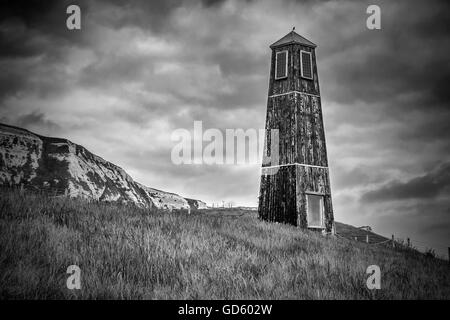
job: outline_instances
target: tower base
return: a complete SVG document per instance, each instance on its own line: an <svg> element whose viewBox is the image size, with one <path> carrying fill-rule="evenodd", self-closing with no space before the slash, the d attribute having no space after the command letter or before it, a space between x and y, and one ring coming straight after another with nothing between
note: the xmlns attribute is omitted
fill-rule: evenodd
<svg viewBox="0 0 450 320"><path fill-rule="evenodd" d="M322 230L331 233L334 220L331 199L331 191L329 187L329 175L327 167L296 164L285 165L263 168L261 179L258 213L260 219L275 222L285 223L297 226L306 229Z"/></svg>

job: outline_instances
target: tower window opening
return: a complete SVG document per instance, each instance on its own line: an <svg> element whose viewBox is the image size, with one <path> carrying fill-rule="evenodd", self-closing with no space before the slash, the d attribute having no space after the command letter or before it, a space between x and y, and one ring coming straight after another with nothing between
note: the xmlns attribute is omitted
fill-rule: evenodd
<svg viewBox="0 0 450 320"><path fill-rule="evenodd" d="M309 52L301 50L300 52L301 58L301 75L303 78L310 79L310 80L313 79L312 66L312 54Z"/></svg>
<svg viewBox="0 0 450 320"><path fill-rule="evenodd" d="M275 80L286 78L287 76L288 53L288 51L284 50L286 51L281 51L276 53L275 75Z"/></svg>

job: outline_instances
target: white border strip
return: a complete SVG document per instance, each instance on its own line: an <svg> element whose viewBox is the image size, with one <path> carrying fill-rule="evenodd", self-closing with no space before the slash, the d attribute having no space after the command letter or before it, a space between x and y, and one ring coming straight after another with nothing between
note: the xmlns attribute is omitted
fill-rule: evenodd
<svg viewBox="0 0 450 320"><path fill-rule="evenodd" d="M262 167L260 168L264 169L277 168L282 167L296 165L308 167L320 168L327 169L330 167L323 166L311 165L307 164L293 163L291 164L285 164L272 166Z"/></svg>
<svg viewBox="0 0 450 320"><path fill-rule="evenodd" d="M311 96L319 98L321 97L318 95L308 93L297 91L293 90L295 91L290 91L286 93L271 95L270 94L269 98L280 96L287 95L294 93L297 94L302 94Z"/></svg>

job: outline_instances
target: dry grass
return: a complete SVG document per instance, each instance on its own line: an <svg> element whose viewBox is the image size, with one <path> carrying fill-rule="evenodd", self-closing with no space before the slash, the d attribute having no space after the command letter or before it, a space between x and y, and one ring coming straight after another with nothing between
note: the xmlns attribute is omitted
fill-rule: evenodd
<svg viewBox="0 0 450 320"><path fill-rule="evenodd" d="M254 214L246 211L224 215L218 212L186 214L151 212L133 207L60 198L54 199L41 195L26 195L13 191L1 191L0 198L0 299L30 299L252 299L429 299L450 297L450 276L447 263L412 251L397 251L331 237L327 238L317 233L303 232L294 227L257 221ZM380 265L382 289L375 292L366 288L366 267L372 264ZM81 267L82 290L66 289L67 267L73 264Z"/></svg>

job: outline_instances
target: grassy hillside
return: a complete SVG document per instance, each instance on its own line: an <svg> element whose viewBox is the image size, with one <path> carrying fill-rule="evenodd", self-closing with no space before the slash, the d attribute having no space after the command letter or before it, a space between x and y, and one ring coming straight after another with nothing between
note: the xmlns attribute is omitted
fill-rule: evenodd
<svg viewBox="0 0 450 320"><path fill-rule="evenodd" d="M256 219L255 212L241 211L185 214L152 212L131 207L58 198L51 198L41 195L25 195L18 192L1 191L0 198L0 299L12 298L123 299L135 298L140 299L318 299L373 299L450 298L450 276L448 263L411 251L395 251L390 248L371 245L310 232L303 232L291 226L262 222ZM381 290L374 292L366 288L366 267L373 264L381 266ZM77 264L81 269L81 290L66 289L67 266Z"/></svg>

